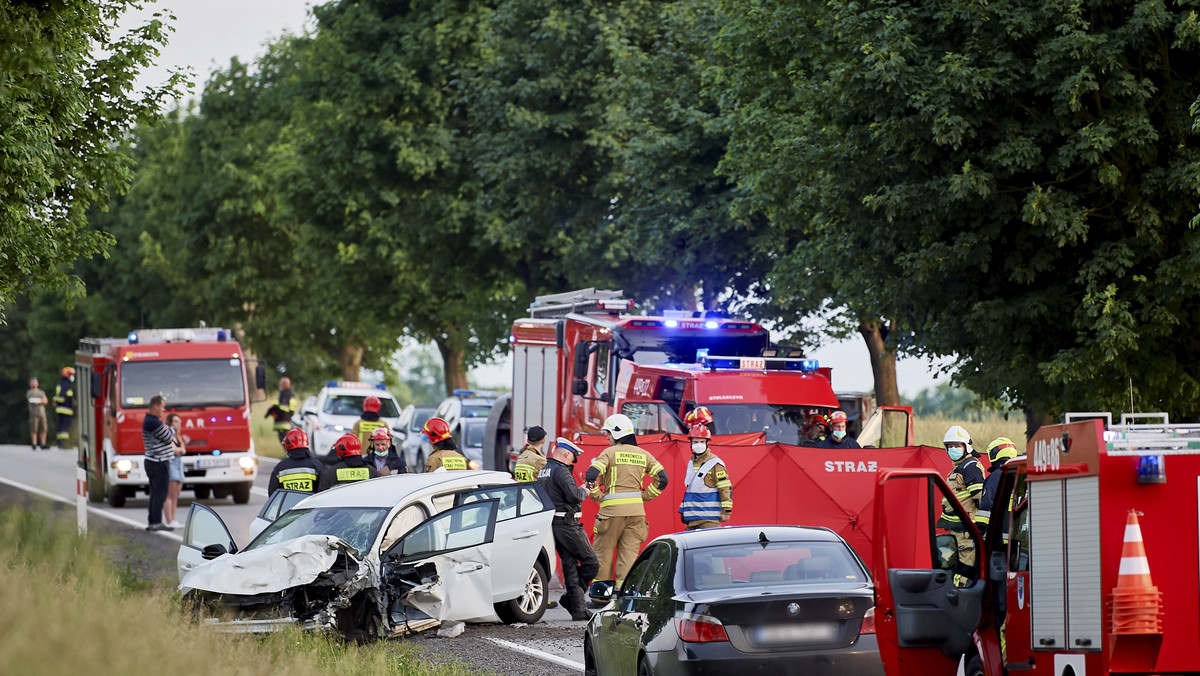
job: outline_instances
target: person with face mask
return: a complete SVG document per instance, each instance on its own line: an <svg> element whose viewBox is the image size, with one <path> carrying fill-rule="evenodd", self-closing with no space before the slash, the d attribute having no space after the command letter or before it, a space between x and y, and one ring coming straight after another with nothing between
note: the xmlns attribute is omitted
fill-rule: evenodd
<svg viewBox="0 0 1200 676"><path fill-rule="evenodd" d="M599 569L599 561L579 521L583 500L588 496L588 490L576 483L571 471L582 452L580 448L565 438L559 437L548 459L538 472L537 479L544 487L555 507L552 529L556 552L561 563L565 592L561 599L562 606L570 612L572 620L585 620L589 618L585 603L585 592Z"/></svg>
<svg viewBox="0 0 1200 676"><path fill-rule="evenodd" d="M732 486L722 460L711 453L708 446L712 432L703 424L696 424L688 433L691 449L691 463L685 476L685 494L679 510L682 521L688 530L715 527L730 520L732 509Z"/></svg>
<svg viewBox="0 0 1200 676"><path fill-rule="evenodd" d="M949 428L943 439L948 456L956 464L947 477L947 483L965 510L967 518L974 519L977 512L984 483L983 470L978 460L979 454L973 449L969 434L963 427L956 425ZM955 570L954 581L957 586L969 585L976 558L975 545L961 517L952 507L948 500L942 499L943 511L936 525L953 533L958 545L958 564Z"/></svg>
<svg viewBox="0 0 1200 676"><path fill-rule="evenodd" d="M845 412L840 410L835 410L827 417L830 430L830 435L816 444L818 448L855 449L861 448L858 442L852 437L847 436L848 418Z"/></svg>
<svg viewBox="0 0 1200 676"><path fill-rule="evenodd" d="M381 476L395 474L408 473L404 458L398 454L394 446L391 430L385 425L373 430L370 437L371 451L367 459L367 464L373 465Z"/></svg>

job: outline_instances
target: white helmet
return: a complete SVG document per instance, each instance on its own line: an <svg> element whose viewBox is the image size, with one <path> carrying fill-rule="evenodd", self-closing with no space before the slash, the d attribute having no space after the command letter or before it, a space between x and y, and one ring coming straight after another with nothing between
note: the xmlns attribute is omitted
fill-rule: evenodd
<svg viewBox="0 0 1200 676"><path fill-rule="evenodd" d="M613 414L606 419L601 429L610 432L615 440L635 434L632 422L629 417L623 414Z"/></svg>
<svg viewBox="0 0 1200 676"><path fill-rule="evenodd" d="M964 444L966 449L966 454L974 454L974 450L972 446L969 434L962 426L954 425L947 430L944 437L943 444L954 442Z"/></svg>

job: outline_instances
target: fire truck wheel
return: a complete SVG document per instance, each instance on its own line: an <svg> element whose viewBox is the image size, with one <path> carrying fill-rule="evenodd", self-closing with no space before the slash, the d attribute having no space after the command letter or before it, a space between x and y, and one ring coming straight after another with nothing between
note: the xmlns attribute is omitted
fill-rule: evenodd
<svg viewBox="0 0 1200 676"><path fill-rule="evenodd" d="M984 676L981 659L978 655L973 655L966 665L964 672L964 676Z"/></svg>
<svg viewBox="0 0 1200 676"><path fill-rule="evenodd" d="M126 494L124 490L121 486L110 486L108 489L107 500L110 505L115 508L123 508L126 502Z"/></svg>
<svg viewBox="0 0 1200 676"><path fill-rule="evenodd" d="M194 489L194 494L196 499L200 500L204 500L208 499L211 495L211 488L208 486L196 486Z"/></svg>
<svg viewBox="0 0 1200 676"><path fill-rule="evenodd" d="M245 483L235 484L232 489L233 500L235 504L245 504L250 501L252 483L246 481Z"/></svg>

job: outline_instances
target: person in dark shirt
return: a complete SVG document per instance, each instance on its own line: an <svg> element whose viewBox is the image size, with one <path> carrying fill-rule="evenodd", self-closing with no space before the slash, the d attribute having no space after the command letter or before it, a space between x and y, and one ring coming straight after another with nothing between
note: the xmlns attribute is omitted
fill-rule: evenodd
<svg viewBox="0 0 1200 676"><path fill-rule="evenodd" d="M371 451L366 457L367 464L375 467L380 476L407 473L407 468L405 460L397 451L393 443L393 437L390 429L386 425L373 429L370 437Z"/></svg>
<svg viewBox="0 0 1200 676"><path fill-rule="evenodd" d="M562 565L565 593L559 602L570 612L572 620L585 620L589 618L586 608L584 593L599 569L598 558L587 538L579 519L582 503L588 494L587 489L576 484L571 471L582 451L567 439L559 437L549 459L539 472L538 479L545 488L555 507L552 528L556 551Z"/></svg>
<svg viewBox="0 0 1200 676"><path fill-rule="evenodd" d="M366 480L380 476L376 469L366 463L361 455L361 450L358 438L354 433L346 433L336 441L333 447L340 461L326 468L319 483L318 491L328 489L340 484Z"/></svg>
<svg viewBox="0 0 1200 676"><path fill-rule="evenodd" d="M280 489L292 490L313 493L319 489L318 484L325 467L319 460L313 457L310 451L308 435L301 429L292 429L285 434L282 442L288 457L280 461L270 475L268 486L268 496Z"/></svg>
<svg viewBox="0 0 1200 676"><path fill-rule="evenodd" d="M860 444L852 437L847 436L848 419L846 413L840 410L835 410L828 416L830 432L829 436L819 442L815 447L819 448L856 449L861 448Z"/></svg>
<svg viewBox="0 0 1200 676"><path fill-rule="evenodd" d="M274 420L273 427L281 442L286 434L292 427L292 420L294 413L294 395L292 391L290 378L282 377L279 384L280 388L278 399L267 411L265 417L270 417Z"/></svg>

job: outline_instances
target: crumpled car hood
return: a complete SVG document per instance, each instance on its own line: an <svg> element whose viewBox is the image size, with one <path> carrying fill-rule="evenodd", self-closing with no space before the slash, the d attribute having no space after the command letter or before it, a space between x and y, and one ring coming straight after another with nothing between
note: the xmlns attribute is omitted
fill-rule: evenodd
<svg viewBox="0 0 1200 676"><path fill-rule="evenodd" d="M308 535L291 540L231 555L222 556L187 573L178 586L184 594L194 589L221 594L249 595L282 591L294 587L311 583L320 575L332 567L341 552L361 563L354 548L339 538L329 535ZM360 576L369 575L369 566L361 565L358 569Z"/></svg>

